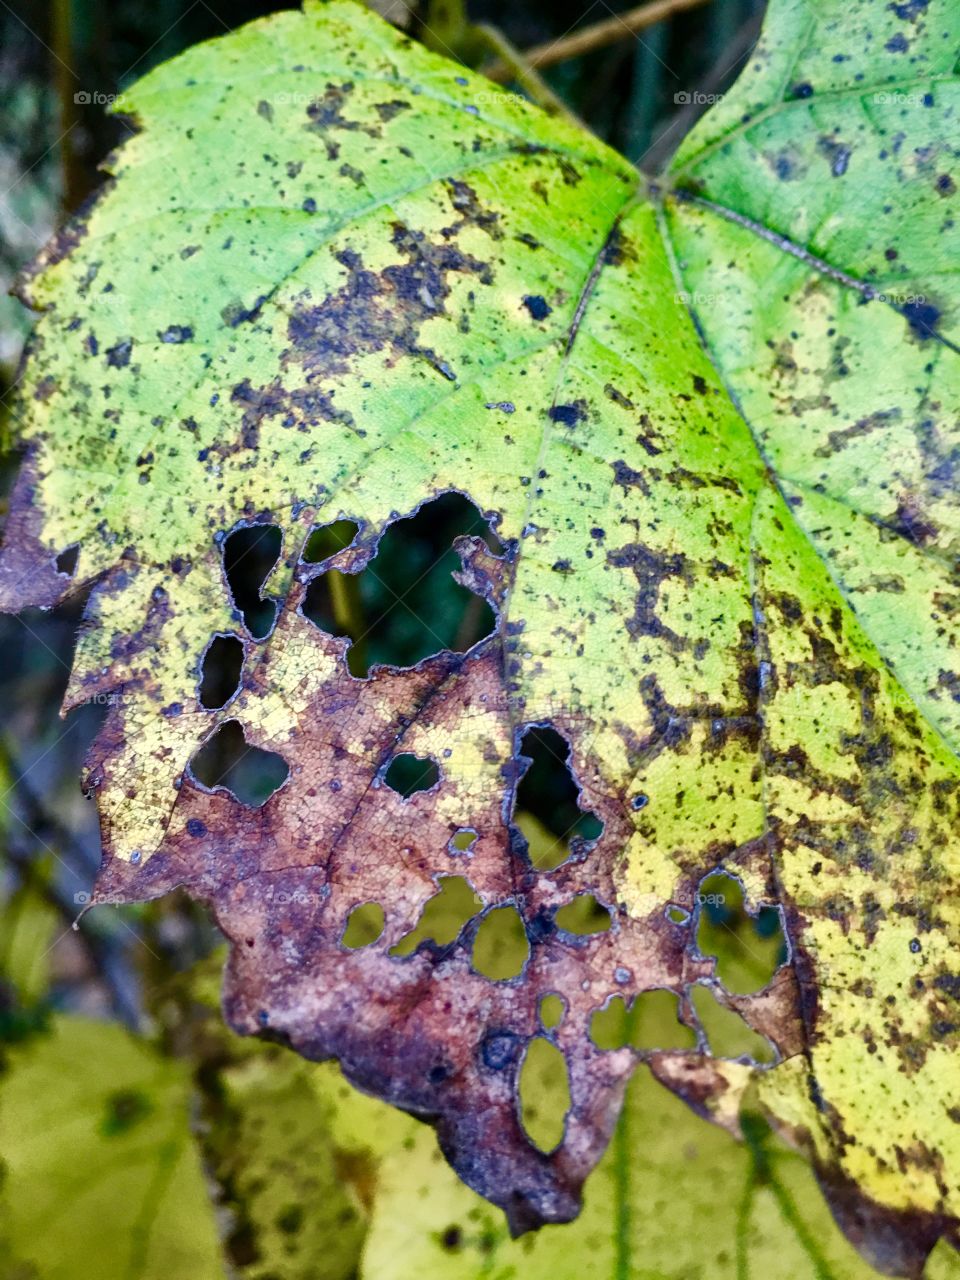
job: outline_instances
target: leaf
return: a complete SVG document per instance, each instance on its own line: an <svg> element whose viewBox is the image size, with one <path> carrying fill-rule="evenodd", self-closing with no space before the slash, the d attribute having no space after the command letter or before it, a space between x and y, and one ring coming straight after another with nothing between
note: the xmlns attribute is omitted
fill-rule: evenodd
<svg viewBox="0 0 960 1280"><path fill-rule="evenodd" d="M586 1280L629 1277L633 1280L756 1280L769 1276L789 1276L794 1280L865 1280L878 1274L856 1254L831 1217L807 1162L775 1139L757 1114L751 1112L746 1145L699 1119L661 1087L645 1067L631 1078L617 1132L605 1156L586 1184L583 1210L575 1225L546 1228L535 1237L512 1242L499 1216L466 1188L445 1167L430 1134L420 1131L411 1150L401 1148L387 1153L380 1167L378 1191L363 1257L361 1280L393 1280L413 1273L436 1274L460 1280L491 1274L501 1280L582 1277Z"/></svg>
<svg viewBox="0 0 960 1280"><path fill-rule="evenodd" d="M224 1003L235 1028L281 1038L309 1057L337 1056L354 1083L437 1123L442 1148L465 1181L507 1210L513 1231L574 1215L580 1185L611 1135L625 1083L639 1056L679 1095L733 1131L750 1078L781 1129L811 1149L845 1229L888 1270L912 1275L957 1214L957 684L954 319L948 291L958 18L943 7L781 0L743 81L683 145L669 180L646 192L620 157L412 44L360 9L338 3L273 16L160 67L124 97L142 129L113 160L106 193L48 249L25 287L41 315L20 401L27 452L0 560L0 601L10 609L92 587L66 706L95 695L115 700L90 764L106 843L100 891L129 901L183 884L211 905L232 946ZM413 667L349 671L349 643L309 621L309 589L327 573L376 572L379 540L399 519L456 490L490 522L490 537L459 539L462 584L495 608L494 632L463 654L444 649ZM727 992L698 943L704 885L719 868L743 883L749 912L781 911L791 960L760 992ZM565 859L527 857L521 799L529 754L548 731L578 817ZM545 1042L564 1055L570 1099L561 1145L544 1151L526 1137L518 1090L527 1054ZM667 990L697 1048L597 1047L594 1017ZM281 530L265 580L228 594L240 531L260 523ZM203 704L206 647L231 635L244 651L238 691L219 708ZM206 768L231 740L272 772L246 805ZM357 525L352 545L315 563L306 555L315 526ZM765 1051L733 1062L717 1048L741 1022ZM397 756L437 779L409 793L390 782Z"/></svg>
<svg viewBox="0 0 960 1280"><path fill-rule="evenodd" d="M49 1031L12 1050L6 1072L0 1081L0 1126L4 1135L0 1206L0 1275L11 1280L37 1275L46 1280L74 1280L79 1275L146 1280L218 1280L222 1275L218 1239L188 1121L188 1081L183 1067L164 1060L116 1026L60 1016Z"/></svg>
<svg viewBox="0 0 960 1280"><path fill-rule="evenodd" d="M318 1280L349 1280L354 1276L366 1228L366 1212L354 1184L359 1173L330 1137L330 1106L318 1105L317 1091L299 1062L289 1054L282 1058L257 1056L220 1073L223 1109L216 1132L207 1143L218 1151L212 1172L241 1208L228 1240L228 1255L240 1275L250 1277L314 1277Z"/></svg>

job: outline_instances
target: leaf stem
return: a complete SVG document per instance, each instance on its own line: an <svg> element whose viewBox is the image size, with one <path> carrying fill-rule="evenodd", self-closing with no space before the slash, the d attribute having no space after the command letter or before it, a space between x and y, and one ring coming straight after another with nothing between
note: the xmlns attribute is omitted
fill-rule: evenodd
<svg viewBox="0 0 960 1280"><path fill-rule="evenodd" d="M521 56L524 63L533 73L538 69L605 47L618 41L628 34L634 34L675 14L708 3L710 0L652 0L647 3L556 40L545 42L526 51ZM515 75L514 67L500 54L500 59L481 70L488 78L502 83Z"/></svg>

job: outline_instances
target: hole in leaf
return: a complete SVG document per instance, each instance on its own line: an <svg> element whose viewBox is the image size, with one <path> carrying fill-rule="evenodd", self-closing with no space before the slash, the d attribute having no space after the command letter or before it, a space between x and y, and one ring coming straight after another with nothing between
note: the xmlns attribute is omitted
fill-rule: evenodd
<svg viewBox="0 0 960 1280"><path fill-rule="evenodd" d="M225 540L223 548L224 571L235 608L242 614L244 625L255 639L263 639L272 628L276 614L276 602L261 595L264 583L278 561L282 545L281 530L274 524L255 524L234 529Z"/></svg>
<svg viewBox="0 0 960 1280"><path fill-rule="evenodd" d="M666 918L672 923L678 925L686 924L689 920L691 914L686 909L676 904L669 904L665 910Z"/></svg>
<svg viewBox="0 0 960 1280"><path fill-rule="evenodd" d="M282 756L247 743L241 726L237 720L230 720L222 724L194 755L189 766L193 778L204 787L210 790L222 788L228 791L240 802L251 807L260 807L283 785L289 774L289 769Z"/></svg>
<svg viewBox="0 0 960 1280"><path fill-rule="evenodd" d="M691 1000L707 1038L710 1053L714 1056L733 1059L744 1058L759 1064L773 1063L776 1057L773 1047L767 1039L754 1031L739 1013L722 1005L710 987L703 983L695 983L691 989Z"/></svg>
<svg viewBox="0 0 960 1280"><path fill-rule="evenodd" d="M496 555L503 550L475 505L460 494L445 494L423 505L414 516L394 521L383 534L374 560L357 575L329 571L310 582L302 608L303 615L330 634L351 636L353 642L346 657L352 675L364 678L375 663L407 668L442 650L464 652L495 629L495 616L488 602L455 581L451 574L462 567L452 542L460 535L482 536ZM345 538L348 525L354 530L343 545L349 545L356 531L351 522L341 521L314 531L310 538L323 534L328 541L306 549L320 561L333 551L322 551L336 537Z"/></svg>
<svg viewBox="0 0 960 1280"><path fill-rule="evenodd" d="M641 993L628 1005L621 996L616 996L603 1008L595 1011L591 1017L590 1036L596 1046L605 1051L629 1046L639 1051L672 1050L684 1050L696 1048L697 1040L694 1030L679 1021L679 998L675 993L665 989L653 989Z"/></svg>
<svg viewBox="0 0 960 1280"><path fill-rule="evenodd" d="M555 993L548 993L541 998L539 1005L539 1016L542 1027L546 1030L551 1030L560 1025L566 1011L566 1003L562 997Z"/></svg>
<svg viewBox="0 0 960 1280"><path fill-rule="evenodd" d="M412 955L422 943L431 941L438 946L446 946L456 939L468 921L475 916L482 905L474 889L465 878L454 876L440 877L438 891L425 903L416 926L399 940L389 951L390 956L401 957Z"/></svg>
<svg viewBox="0 0 960 1280"><path fill-rule="evenodd" d="M787 947L780 910L776 907L761 907L754 916L746 910L743 887L738 878L719 871L702 880L697 896L698 914L696 941L701 955L717 957L716 972L725 989L736 994L747 994L763 989L787 959Z"/></svg>
<svg viewBox="0 0 960 1280"><path fill-rule="evenodd" d="M608 908L600 904L593 894L585 893L578 896L558 910L555 917L555 922L558 928L575 935L586 936L607 931L611 924L611 914Z"/></svg>
<svg viewBox="0 0 960 1280"><path fill-rule="evenodd" d="M216 634L207 647L202 660L199 700L203 707L211 710L223 707L238 691L244 658L244 645L237 636L230 634Z"/></svg>
<svg viewBox="0 0 960 1280"><path fill-rule="evenodd" d="M581 810L578 802L580 793L569 764L570 748L565 739L554 729L547 727L533 727L525 733L521 742L520 756L529 760L517 788L514 821L528 842L529 857L534 866L542 870L552 870L602 835L603 824L595 814Z"/></svg>
<svg viewBox="0 0 960 1280"><path fill-rule="evenodd" d="M546 1154L555 1150L563 1141L566 1117L571 1105L568 1070L564 1054L558 1047L543 1037L537 1035L529 1044L521 1066L518 1085L520 1120L527 1137L533 1145Z"/></svg>
<svg viewBox="0 0 960 1280"><path fill-rule="evenodd" d="M56 558L55 565L57 572L71 578L75 575L79 559L80 545L76 543L70 545L60 552Z"/></svg>
<svg viewBox="0 0 960 1280"><path fill-rule="evenodd" d="M385 915L382 905L378 902L370 901L358 905L352 909L348 917L342 938L342 945L350 949L359 949L370 945L379 939L384 929Z"/></svg>
<svg viewBox="0 0 960 1280"><path fill-rule="evenodd" d="M439 782L440 772L437 764L431 757L419 757L410 753L402 753L393 758L384 776L384 783L391 789L407 799L418 792L428 790Z"/></svg>
<svg viewBox="0 0 960 1280"><path fill-rule="evenodd" d="M529 942L520 914L512 904L492 910L481 921L474 942L472 957L472 964L475 971L495 982L516 978L521 972L529 954Z"/></svg>
<svg viewBox="0 0 960 1280"><path fill-rule="evenodd" d="M449 848L451 852L462 853L470 850L478 838L478 832L471 828L461 828L454 833L449 842Z"/></svg>
<svg viewBox="0 0 960 1280"><path fill-rule="evenodd" d="M349 546L353 541L359 530L359 524L353 520L341 519L325 525L315 527L310 533L302 553L302 561L310 564L319 563Z"/></svg>

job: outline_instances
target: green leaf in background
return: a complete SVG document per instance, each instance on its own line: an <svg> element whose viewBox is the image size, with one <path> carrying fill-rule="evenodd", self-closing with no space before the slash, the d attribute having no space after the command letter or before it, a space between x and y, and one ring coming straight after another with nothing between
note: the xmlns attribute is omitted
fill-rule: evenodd
<svg viewBox="0 0 960 1280"><path fill-rule="evenodd" d="M115 1025L61 1016L50 1030L11 1050L0 1083L0 1131L3 1135L0 1195L0 1277L11 1280L222 1280L223 1270L215 1222L190 1125L190 1093L187 1069L157 1056L154 1050Z"/></svg>
<svg viewBox="0 0 960 1280"><path fill-rule="evenodd" d="M216 1027L215 958L183 979L193 1000L194 1064L203 1088L189 1088L183 1068L111 1025L64 1017L12 1056L0 1084L0 1120L7 1135L14 1120L20 1135L4 1143L7 1156L0 1184L0 1277L4 1280L150 1280L199 1280L231 1274L247 1279L403 1280L414 1273L460 1280L727 1280L866 1280L878 1274L856 1254L832 1219L807 1162L776 1139L752 1105L744 1114L745 1144L693 1114L641 1068L631 1082L614 1140L586 1187L584 1209L577 1222L513 1241L499 1212L459 1181L444 1161L431 1128L349 1087L334 1064L310 1065L273 1046L232 1041ZM957 1253L944 1244L929 1257L922 1280L957 1280ZM109 1063L120 1088L104 1090L101 1074Z"/></svg>
<svg viewBox="0 0 960 1280"><path fill-rule="evenodd" d="M834 1223L807 1162L775 1139L756 1112L745 1118L745 1144L698 1118L642 1068L631 1079L616 1137L585 1188L584 1207L575 1225L543 1228L537 1235L511 1242L500 1215L464 1187L446 1167L430 1133L420 1130L412 1148L389 1152L381 1167L379 1187L363 1257L362 1280L399 1280L409 1274L442 1275L450 1280L581 1280L762 1280L766 1277L789 1277L793 1280L864 1280L877 1274L855 1251Z"/></svg>
<svg viewBox="0 0 960 1280"><path fill-rule="evenodd" d="M749 1085L782 1131L811 1153L850 1238L893 1273L914 1275L960 1211L959 1041L960 637L956 311L948 295L955 260L960 21L955 5L777 0L745 77L684 144L666 180L648 189L620 157L340 2L275 15L160 67L123 98L143 129L112 160L112 183L90 213L53 242L26 287L42 314L21 400L27 459L14 495L0 570L4 606L49 605L79 586L93 587L66 704L121 689L92 759L105 837L104 892L135 900L184 884L209 903L232 941L225 1007L237 1029L274 1032L311 1057L339 1056L360 1085L439 1123L444 1149L465 1179L507 1210L514 1230L574 1215L580 1185L610 1137L624 1084L641 1052L659 1079L733 1130ZM356 679L344 641L310 619L311 589L328 571L364 572L389 526L453 489L488 518L489 538L462 541L463 583L497 610L491 637L458 653ZM741 881L751 911L782 911L789 962L761 991L727 990L698 941L702 885L719 870ZM604 831L538 868L513 824L532 726L550 726L569 747L578 809ZM659 989L671 992L695 1048L602 1050L590 1037L595 1015ZM533 1139L520 1095L527 1056L545 1043L564 1059L570 1093L560 1142ZM221 729L289 773L274 795L244 802L198 763ZM275 548L253 588L230 595L230 539L256 525L274 525ZM400 945L454 879L473 905L453 936ZM209 644L232 639L240 655L234 695L212 705L200 687ZM789 1214L775 1178L747 1205L738 1249L765 1251L763 1216ZM523 937L519 961L486 972L480 956L492 920L511 918ZM718 1052L706 1007L762 1036L763 1053ZM740 1184L783 1162L747 1115ZM321 562L306 554L317 526L353 521L355 544ZM383 929L363 947L344 942L354 910L378 903ZM389 784L395 758L434 768L434 782L414 794ZM603 918L580 931L564 923L579 901ZM561 996L562 1021L544 1026L543 1001ZM814 1268L818 1238L792 1231Z"/></svg>

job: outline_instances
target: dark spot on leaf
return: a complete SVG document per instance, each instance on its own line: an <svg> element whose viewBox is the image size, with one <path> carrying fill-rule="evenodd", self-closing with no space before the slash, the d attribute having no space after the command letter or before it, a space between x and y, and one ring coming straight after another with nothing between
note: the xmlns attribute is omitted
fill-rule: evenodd
<svg viewBox="0 0 960 1280"><path fill-rule="evenodd" d="M102 1134L107 1137L115 1137L128 1132L149 1116L153 1110L153 1106L149 1098L143 1093L133 1090L120 1090L108 1096L106 1103L106 1110L100 1126Z"/></svg>
<svg viewBox="0 0 960 1280"><path fill-rule="evenodd" d="M547 303L543 297L539 295L525 295L522 300L524 305L535 320L542 321L551 313L552 309Z"/></svg>
<svg viewBox="0 0 960 1280"><path fill-rule="evenodd" d="M548 415L551 420L568 427L576 426L580 422L586 420L586 404L582 399L570 404L553 405L548 411Z"/></svg>
<svg viewBox="0 0 960 1280"><path fill-rule="evenodd" d="M157 333L161 342L171 344L178 344L187 342L193 339L194 333L192 327L184 325L178 325L174 324L169 326L166 330Z"/></svg>
<svg viewBox="0 0 960 1280"><path fill-rule="evenodd" d="M123 368L129 364L133 345L132 337L120 341L112 347L107 349L105 354L107 364L112 367Z"/></svg>

